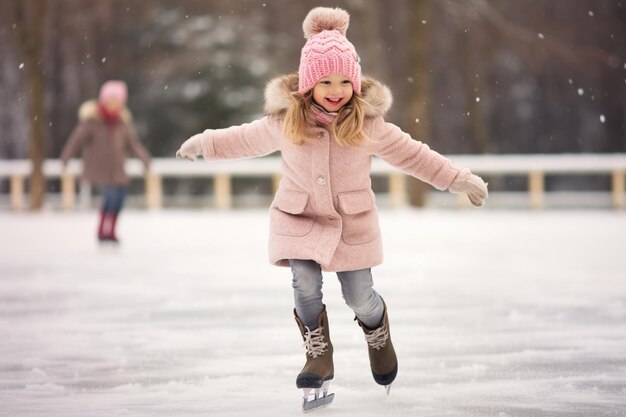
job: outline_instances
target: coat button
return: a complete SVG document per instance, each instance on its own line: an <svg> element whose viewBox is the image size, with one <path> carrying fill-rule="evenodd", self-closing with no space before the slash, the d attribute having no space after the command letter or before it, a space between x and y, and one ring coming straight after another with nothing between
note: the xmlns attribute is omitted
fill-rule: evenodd
<svg viewBox="0 0 626 417"><path fill-rule="evenodd" d="M317 180L317 183L320 185L325 185L327 184L327 180L326 179L324 176L319 176Z"/></svg>

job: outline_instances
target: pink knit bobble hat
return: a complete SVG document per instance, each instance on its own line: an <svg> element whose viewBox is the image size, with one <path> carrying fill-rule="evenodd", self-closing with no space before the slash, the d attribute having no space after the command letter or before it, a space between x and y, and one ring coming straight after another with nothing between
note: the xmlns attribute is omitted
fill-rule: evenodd
<svg viewBox="0 0 626 417"><path fill-rule="evenodd" d="M104 83L101 87L99 95L99 101L102 102L106 101L110 99L115 99L119 101L123 104L126 104L128 96L127 86L124 81L115 80L111 80Z"/></svg>
<svg viewBox="0 0 626 417"><path fill-rule="evenodd" d="M303 94L312 89L319 80L327 75L338 74L347 77L351 82L356 95L361 93L361 73L360 60L353 45L345 37L349 23L350 16L345 10L338 8L317 7L311 10L307 15L303 23L304 37L308 40L302 49L299 70L299 93Z"/></svg>

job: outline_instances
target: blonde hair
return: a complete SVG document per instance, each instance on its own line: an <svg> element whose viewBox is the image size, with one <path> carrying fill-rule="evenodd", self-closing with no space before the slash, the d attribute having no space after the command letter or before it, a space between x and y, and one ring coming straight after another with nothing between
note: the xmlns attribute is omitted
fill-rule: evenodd
<svg viewBox="0 0 626 417"><path fill-rule="evenodd" d="M341 146L352 146L360 144L364 140L369 139L363 130L364 118L364 106L368 104L354 93L349 102L339 110L337 117L329 127L329 129ZM302 145L313 140L308 135L308 130L311 118L310 111L310 107L313 106L313 96L312 89L303 95L296 92L291 94L292 102L285 114L284 127L284 133L287 139L297 145Z"/></svg>

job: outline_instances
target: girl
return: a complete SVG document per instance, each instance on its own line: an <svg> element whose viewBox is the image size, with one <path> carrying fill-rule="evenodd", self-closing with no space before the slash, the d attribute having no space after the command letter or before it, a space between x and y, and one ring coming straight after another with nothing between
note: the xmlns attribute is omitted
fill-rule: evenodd
<svg viewBox="0 0 626 417"><path fill-rule="evenodd" d="M294 315L306 346L306 363L296 380L297 387L305 389L304 410L331 402L332 395L326 396L328 383L333 377L333 352L326 310L322 300L322 271L336 272L347 304L354 312L367 341L371 370L376 383L389 387L396 377L398 364L391 338L386 304L373 287L371 268L381 263L383 258L377 211L369 174L373 154L380 157L399 169L440 189L467 194L474 206L481 206L488 195L486 184L467 169L459 169L447 159L383 119L392 102L388 88L375 80L361 77L359 58L353 46L345 37L349 21L349 14L342 9L314 8L306 17L303 24L306 43L302 50L298 73L273 79L266 87L265 117L251 123L220 130L207 130L188 139L177 152L178 157L194 160L200 155L209 160L243 158L264 155L280 150L282 154L282 178L270 210L269 260L274 265L291 267L295 300ZM311 402L307 398L312 389L316 398Z"/></svg>
<svg viewBox="0 0 626 417"><path fill-rule="evenodd" d="M100 242L118 242L115 229L118 216L122 208L126 195L126 188L129 180L124 170L124 166L128 153L132 152L142 160L147 170L150 162L150 155L140 143L132 125L130 112L126 107L127 95L127 85L122 81L108 81L101 87L98 101L90 100L81 105L79 111L79 123L74 130L62 152L61 159L65 169L70 158L83 151L83 177L93 185L100 187L103 197L103 203L100 215L97 237Z"/></svg>

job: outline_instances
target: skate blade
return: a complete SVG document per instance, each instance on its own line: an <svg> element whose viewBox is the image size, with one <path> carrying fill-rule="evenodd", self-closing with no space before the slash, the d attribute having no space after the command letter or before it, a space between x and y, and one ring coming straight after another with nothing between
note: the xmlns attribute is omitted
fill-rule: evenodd
<svg viewBox="0 0 626 417"><path fill-rule="evenodd" d="M335 393L328 394L329 384L327 380L321 388L305 388L303 398L303 412L307 413L329 405L333 401Z"/></svg>
<svg viewBox="0 0 626 417"><path fill-rule="evenodd" d="M387 396L389 396L390 391L391 387L391 384L387 385L385 385L385 388Z"/></svg>
<svg viewBox="0 0 626 417"><path fill-rule="evenodd" d="M307 413L328 406L333 401L335 393L324 395L320 397L310 400L307 398L304 399L303 406L303 412Z"/></svg>

